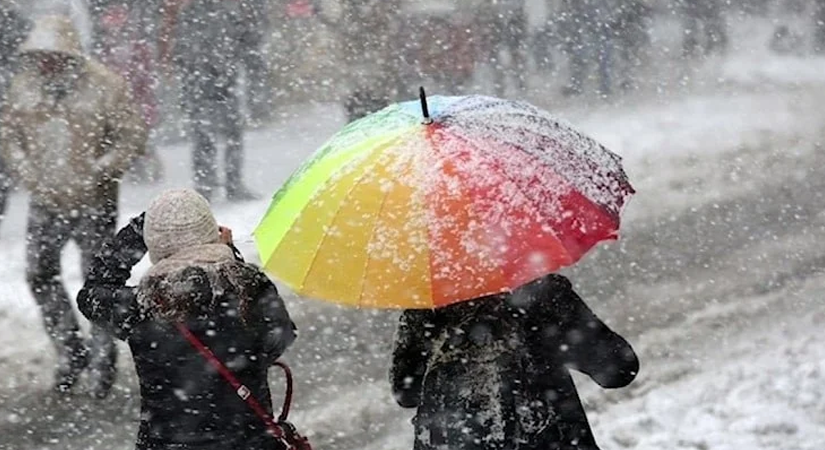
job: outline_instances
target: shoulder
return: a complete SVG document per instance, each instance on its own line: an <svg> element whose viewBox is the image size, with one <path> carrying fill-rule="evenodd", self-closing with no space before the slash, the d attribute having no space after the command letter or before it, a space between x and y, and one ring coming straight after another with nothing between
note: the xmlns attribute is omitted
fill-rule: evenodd
<svg viewBox="0 0 825 450"><path fill-rule="evenodd" d="M275 294L278 294L277 288L273 282L260 268L253 264L241 261L233 261L225 264L225 269L230 275L232 281L246 292L249 297L257 297Z"/></svg>
<svg viewBox="0 0 825 450"><path fill-rule="evenodd" d="M545 297L557 297L567 295L573 291L572 283L564 276L557 274L550 274L546 276L535 280L522 286L514 291L512 297L516 303L527 302Z"/></svg>
<svg viewBox="0 0 825 450"><path fill-rule="evenodd" d="M569 279L561 275L557 274L550 274L536 281L546 289L572 290L572 284Z"/></svg>
<svg viewBox="0 0 825 450"><path fill-rule="evenodd" d="M115 92L119 90L127 91L127 84L125 79L120 75L107 67L99 61L93 58L87 58L85 62L86 68L86 74L88 78L93 85L103 89L109 89Z"/></svg>

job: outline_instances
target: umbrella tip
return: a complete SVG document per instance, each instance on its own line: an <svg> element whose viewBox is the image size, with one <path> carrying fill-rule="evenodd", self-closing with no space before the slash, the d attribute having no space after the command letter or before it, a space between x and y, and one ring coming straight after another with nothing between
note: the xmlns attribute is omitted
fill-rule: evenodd
<svg viewBox="0 0 825 450"><path fill-rule="evenodd" d="M422 112L424 118L423 123L426 124L431 124L434 122L430 116L427 101L425 90L422 85L419 89L419 96L421 104Z"/></svg>

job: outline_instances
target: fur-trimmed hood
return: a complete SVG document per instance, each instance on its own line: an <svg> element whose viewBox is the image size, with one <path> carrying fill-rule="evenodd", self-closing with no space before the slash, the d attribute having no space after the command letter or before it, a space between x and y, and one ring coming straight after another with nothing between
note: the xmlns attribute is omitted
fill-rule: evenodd
<svg viewBox="0 0 825 450"><path fill-rule="evenodd" d="M190 247L164 259L150 268L140 281L137 294L137 299L142 311L153 317L168 320L184 320L193 315L199 315L214 310L217 300L229 295L237 296L241 306L240 316L244 317L250 299L254 298L259 288L261 274L258 269L237 259L229 246L222 244L209 244Z"/></svg>

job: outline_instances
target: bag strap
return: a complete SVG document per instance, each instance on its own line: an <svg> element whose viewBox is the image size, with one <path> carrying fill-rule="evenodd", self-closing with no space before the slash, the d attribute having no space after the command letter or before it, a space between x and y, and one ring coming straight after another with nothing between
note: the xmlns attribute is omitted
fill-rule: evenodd
<svg viewBox="0 0 825 450"><path fill-rule="evenodd" d="M293 379L291 370L288 365L280 361L276 361L273 365L279 367L283 370L286 381L286 388L284 400L281 413L278 419L279 422L287 422L292 401L293 385Z"/></svg>
<svg viewBox="0 0 825 450"><path fill-rule="evenodd" d="M179 331L190 343L218 372L233 388L238 396L245 401L250 408L265 424L269 433L277 439L286 440L286 433L283 428L277 423L272 418L252 394L250 389L241 383L234 375L217 357L211 350L207 347L182 323L177 323L176 326ZM292 381L291 372L285 364L277 361L275 364L282 368L287 376L287 395L281 416L281 420L285 420L288 415L292 392Z"/></svg>

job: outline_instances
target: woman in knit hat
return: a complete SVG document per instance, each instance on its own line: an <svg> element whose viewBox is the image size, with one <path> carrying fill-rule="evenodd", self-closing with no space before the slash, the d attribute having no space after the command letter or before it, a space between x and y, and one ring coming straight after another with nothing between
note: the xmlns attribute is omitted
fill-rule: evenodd
<svg viewBox="0 0 825 450"><path fill-rule="evenodd" d="M141 419L136 448L143 450L170 449L277 449L279 444L266 432L265 424L238 395L235 390L175 327L181 322L244 384L271 415L272 409L267 379L268 369L295 339L295 328L274 284L257 268L236 258L231 242L231 231L218 226L205 198L191 189L166 191L154 200L144 215L134 218L96 256L78 300L79 309L91 322L107 328L130 345L141 387ZM137 287L126 287L131 268L148 252L152 265Z"/></svg>

